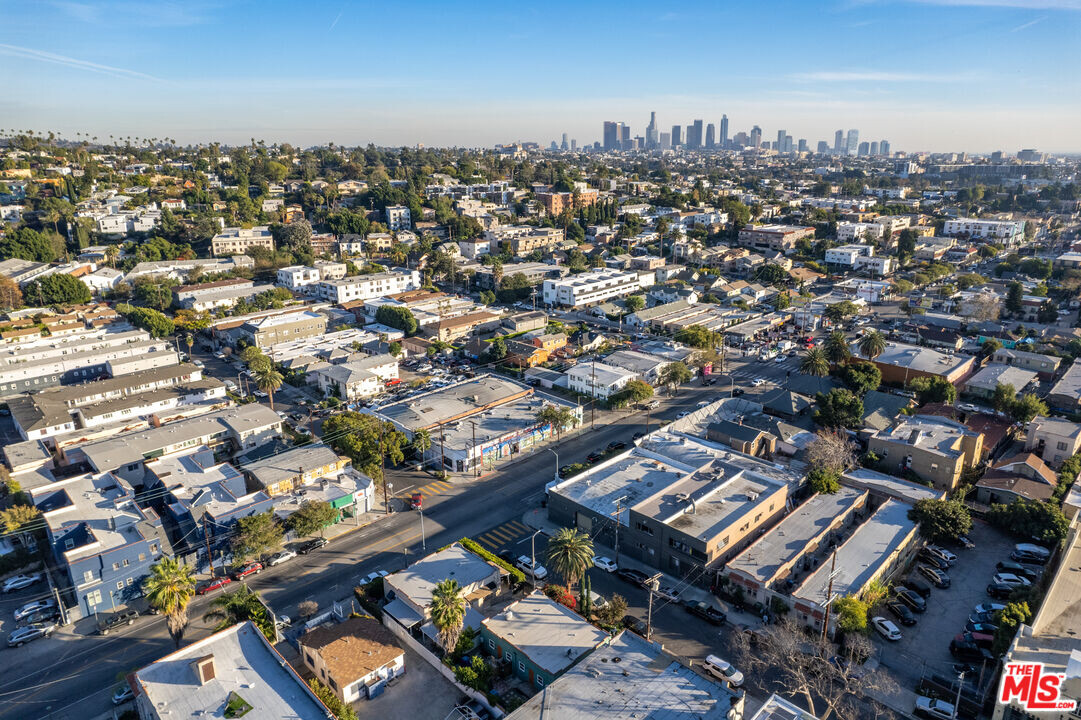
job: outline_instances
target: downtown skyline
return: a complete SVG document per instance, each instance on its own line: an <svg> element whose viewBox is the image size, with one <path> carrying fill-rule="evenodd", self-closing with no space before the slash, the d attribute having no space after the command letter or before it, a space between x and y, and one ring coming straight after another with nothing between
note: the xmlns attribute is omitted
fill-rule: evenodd
<svg viewBox="0 0 1081 720"><path fill-rule="evenodd" d="M0 38L0 74L6 79L0 110L6 127L95 135L175 137L180 143L246 143L253 137L270 142L484 147L523 140L546 145L566 133L581 147L599 140L602 121L618 117L643 130L650 111L657 111L661 129L703 118L716 126L727 113L734 133L758 124L769 138L780 127L814 145L841 127L858 127L907 151L1013 152L1027 146L1051 152L1081 151L1075 120L1081 115L1081 81L1071 69L1081 65L1081 2L1074 0L946 0L818 3L772 2L758 8L758 24L734 6L706 7L693 13L665 12L645 3L632 3L619 13L610 4L553 4L524 18L509 10L476 9L424 2L398 7L316 2L299 18L284 2L153 4L104 0L100 3L46 2L9 8ZM588 28L622 37L621 51L599 56L580 43ZM527 43L545 43L551 50L540 64L519 52ZM477 47L483 48L484 72L476 71Z"/></svg>

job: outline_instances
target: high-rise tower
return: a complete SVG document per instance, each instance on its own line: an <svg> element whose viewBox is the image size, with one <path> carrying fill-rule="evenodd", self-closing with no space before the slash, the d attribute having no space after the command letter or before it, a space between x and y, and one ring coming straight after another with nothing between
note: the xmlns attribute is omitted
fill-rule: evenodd
<svg viewBox="0 0 1081 720"><path fill-rule="evenodd" d="M720 126L719 143L722 148L726 148L728 146L729 138L729 123L727 115L722 115L722 118L720 122Z"/></svg>

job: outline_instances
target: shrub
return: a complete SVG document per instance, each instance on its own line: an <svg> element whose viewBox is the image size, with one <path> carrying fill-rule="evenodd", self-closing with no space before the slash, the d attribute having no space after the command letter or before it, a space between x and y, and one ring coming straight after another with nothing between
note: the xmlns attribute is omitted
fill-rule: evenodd
<svg viewBox="0 0 1081 720"><path fill-rule="evenodd" d="M520 570L501 558L492 553L470 538L462 538L458 542L469 551L481 557L487 561L495 564L509 572L512 584L517 584L525 581L525 574Z"/></svg>

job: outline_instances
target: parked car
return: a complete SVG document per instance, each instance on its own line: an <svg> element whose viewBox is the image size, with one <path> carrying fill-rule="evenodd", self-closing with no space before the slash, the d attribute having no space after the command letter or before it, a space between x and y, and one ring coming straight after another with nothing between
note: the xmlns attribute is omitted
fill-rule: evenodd
<svg viewBox="0 0 1081 720"><path fill-rule="evenodd" d="M933 568L944 570L948 569L949 565L946 561L924 548L920 550L917 556L921 562Z"/></svg>
<svg viewBox="0 0 1081 720"><path fill-rule="evenodd" d="M643 586L648 581L650 576L643 572L636 569L626 568L620 568L615 573L616 577L635 585Z"/></svg>
<svg viewBox="0 0 1081 720"><path fill-rule="evenodd" d="M959 641L955 638L950 643L949 650L952 656L960 660L975 662L992 662L994 658L990 651L981 647L974 642L964 641Z"/></svg>
<svg viewBox="0 0 1081 720"><path fill-rule="evenodd" d="M917 613L921 613L926 611L926 602L923 597L903 586L899 586L895 588L895 596Z"/></svg>
<svg viewBox="0 0 1081 720"><path fill-rule="evenodd" d="M902 637L900 630L893 622L881 616L876 616L872 619L871 623L876 632L884 638L891 641L899 641Z"/></svg>
<svg viewBox="0 0 1081 720"><path fill-rule="evenodd" d="M634 616L626 615L620 620L623 627L634 632L643 637L646 637L646 626L644 622Z"/></svg>
<svg viewBox="0 0 1081 720"><path fill-rule="evenodd" d="M541 563L535 563L530 557L522 555L517 558L516 566L528 576L532 577L537 580L542 580L547 577L547 571Z"/></svg>
<svg viewBox="0 0 1081 720"><path fill-rule="evenodd" d="M957 555L945 549L940 546L931 545L926 547L927 550L939 556L952 566L958 560Z"/></svg>
<svg viewBox="0 0 1081 720"><path fill-rule="evenodd" d="M625 449L627 445L624 441L613 441L607 444L607 451L613 451Z"/></svg>
<svg viewBox="0 0 1081 720"><path fill-rule="evenodd" d="M490 720L492 716L488 710L476 700L465 698L463 697L456 709L460 715L464 716L468 720Z"/></svg>
<svg viewBox="0 0 1081 720"><path fill-rule="evenodd" d="M974 613L969 616L968 621L969 624L975 624L994 625L997 618L997 613Z"/></svg>
<svg viewBox="0 0 1081 720"><path fill-rule="evenodd" d="M212 579L200 585L196 591L197 595L204 595L215 590L222 589L227 585L232 583L232 579L227 576L224 576Z"/></svg>
<svg viewBox="0 0 1081 720"><path fill-rule="evenodd" d="M571 465L564 465L559 468L558 472L559 478L566 478L570 474L571 470Z"/></svg>
<svg viewBox="0 0 1081 720"><path fill-rule="evenodd" d="M930 597L931 593L931 586L918 578L911 576L904 579L903 583L905 587L919 595L925 599Z"/></svg>
<svg viewBox="0 0 1081 720"><path fill-rule="evenodd" d="M383 570L377 570L379 571L374 571L365 576L361 581L361 585L366 585L383 578L387 577L389 573Z"/></svg>
<svg viewBox="0 0 1081 720"><path fill-rule="evenodd" d="M60 612L58 608L54 606L44 608L31 613L20 619L16 624L32 624L42 622L55 622L59 620L60 616Z"/></svg>
<svg viewBox="0 0 1081 720"><path fill-rule="evenodd" d="M1031 585L1031 582L1027 579L1023 577L1009 573L1000 573L995 574L992 578L992 584L998 584L1009 585L1015 587L1027 587Z"/></svg>
<svg viewBox="0 0 1081 720"><path fill-rule="evenodd" d="M301 555L305 555L322 548L330 543L327 539L320 537L303 542L296 546L296 552Z"/></svg>
<svg viewBox="0 0 1081 720"><path fill-rule="evenodd" d="M935 720L953 720L956 716L956 711L954 705L943 700L921 696L917 696L914 713L918 716Z"/></svg>
<svg viewBox="0 0 1081 720"><path fill-rule="evenodd" d="M233 578L238 581L250 575L254 575L260 573L264 568L263 563L255 561L247 564L233 573Z"/></svg>
<svg viewBox="0 0 1081 720"><path fill-rule="evenodd" d="M949 588L951 584L951 579L946 573L939 569L931 567L927 565L920 565L917 569L919 573L928 579L937 587L942 589Z"/></svg>
<svg viewBox="0 0 1081 720"><path fill-rule="evenodd" d="M680 419L685 417L691 414L690 411L682 411L678 413L677 414L677 419Z"/></svg>
<svg viewBox="0 0 1081 720"><path fill-rule="evenodd" d="M1016 588L1015 586L1011 585L997 583L991 582L986 588L986 593L991 597L997 599L1008 599Z"/></svg>
<svg viewBox="0 0 1081 720"><path fill-rule="evenodd" d="M17 628L9 634L7 645L10 647L20 647L28 642L44 637L48 637L52 634L56 627L54 623L43 622Z"/></svg>
<svg viewBox="0 0 1081 720"><path fill-rule="evenodd" d="M295 551L284 549L269 558L267 565L272 567L285 562L296 557L298 555Z"/></svg>
<svg viewBox="0 0 1081 720"><path fill-rule="evenodd" d="M731 393L733 397L737 397L741 396L745 394L745 390L741 388L734 388Z"/></svg>
<svg viewBox="0 0 1081 720"><path fill-rule="evenodd" d="M996 571L1010 573L1024 578L1030 581L1034 581L1039 578L1040 572L1036 569L1011 560L1001 561L996 563Z"/></svg>
<svg viewBox="0 0 1081 720"><path fill-rule="evenodd" d="M594 463L600 460L604 457L602 453L598 451L594 451L587 455L587 462Z"/></svg>
<svg viewBox="0 0 1081 720"><path fill-rule="evenodd" d="M670 585L664 585L666 586L661 586L655 591L657 595L669 601L678 602L681 597L680 590Z"/></svg>
<svg viewBox="0 0 1081 720"><path fill-rule="evenodd" d="M965 631L953 637L955 642L970 642L975 644L980 647L990 649L993 645L994 638L993 634L981 633L977 633Z"/></svg>
<svg viewBox="0 0 1081 720"><path fill-rule="evenodd" d="M595 556L592 561L594 567L611 573L619 569L615 561L610 558L603 556Z"/></svg>
<svg viewBox="0 0 1081 720"><path fill-rule="evenodd" d="M959 535L956 541L958 544L967 549L973 549L976 547L974 542L966 535Z"/></svg>
<svg viewBox="0 0 1081 720"><path fill-rule="evenodd" d="M974 613L987 613L992 615L1000 611L1005 609L1005 605L1000 603L994 603L987 602L976 605L973 609Z"/></svg>
<svg viewBox="0 0 1081 720"><path fill-rule="evenodd" d="M632 436L632 440L636 441L644 437L645 437L645 433L640 431L639 432L635 432Z"/></svg>
<svg viewBox="0 0 1081 720"><path fill-rule="evenodd" d="M126 609L114 613L98 621L98 630L101 635L106 635L113 629L123 626L130 626L134 624L135 619L139 616L139 612L133 609Z"/></svg>
<svg viewBox="0 0 1081 720"><path fill-rule="evenodd" d="M898 600L891 600L886 606L894 616L904 625L915 625L917 620L914 614L910 608L902 602Z"/></svg>
<svg viewBox="0 0 1081 720"><path fill-rule="evenodd" d="M14 615L14 619L18 621L22 620L37 612L51 608L56 608L56 601L50 598L31 601L25 604L15 611Z"/></svg>
<svg viewBox="0 0 1081 720"><path fill-rule="evenodd" d="M706 672L718 679L726 682L734 688L740 687L744 681L743 673L726 661L714 655L708 655L702 666Z"/></svg>
<svg viewBox="0 0 1081 720"><path fill-rule="evenodd" d="M29 575L18 575L7 579L4 583L2 589L3 593L13 592L30 586L43 580L43 576L40 572Z"/></svg>
<svg viewBox="0 0 1081 720"><path fill-rule="evenodd" d="M964 631L974 633L989 634L993 635L997 630L997 626L991 623L975 622L969 620L966 624Z"/></svg>
<svg viewBox="0 0 1081 720"><path fill-rule="evenodd" d="M125 684L116 689L112 697L112 701L114 705L120 705L134 698L134 694L130 686L130 685Z"/></svg>
<svg viewBox="0 0 1081 720"><path fill-rule="evenodd" d="M726 614L722 611L717 609L705 602L701 601L689 602L685 607L688 612L714 625L723 625L726 620Z"/></svg>
<svg viewBox="0 0 1081 720"><path fill-rule="evenodd" d="M1017 562L1032 564L1045 564L1050 557L1050 551L1040 546L1028 543L1017 543L1010 557Z"/></svg>

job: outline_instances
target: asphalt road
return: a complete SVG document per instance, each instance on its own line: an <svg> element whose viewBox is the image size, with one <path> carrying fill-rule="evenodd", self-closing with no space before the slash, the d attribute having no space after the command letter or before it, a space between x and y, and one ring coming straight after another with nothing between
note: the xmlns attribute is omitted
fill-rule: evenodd
<svg viewBox="0 0 1081 720"><path fill-rule="evenodd" d="M0 664L9 669L0 679L0 720L66 717L76 707L80 716L91 716L111 708L110 695L125 674L146 665L173 650L162 616L146 616L133 626L106 637L65 632L19 649L0 648ZM263 594L275 613L295 616L296 605L305 600L315 600L324 610L333 602L348 598L357 579L374 570L396 571L423 555L419 512L401 512L336 540L328 547L253 576L248 584ZM425 498L424 543L431 550L464 536L474 536L510 520L519 519L526 510L539 504L546 483L553 478L554 458L548 452L537 452L478 480L456 478L447 492ZM614 440L630 441L633 433L644 429L644 413L620 413L614 422L563 440L557 447L562 464L584 461L586 455ZM671 398L662 397L662 408L652 414L652 419L672 420L679 411L693 409L702 398L719 397L728 386L701 387L695 383ZM200 620L213 597L197 597L188 609L192 622L184 641L191 642L207 636L211 629ZM398 474L396 494L407 489L398 484L413 476L420 485L431 481L431 476L419 472Z"/></svg>

